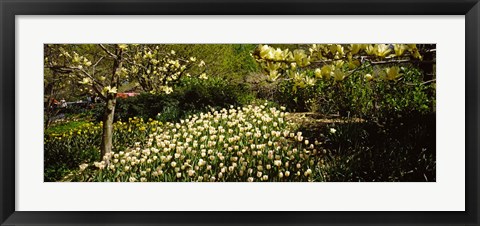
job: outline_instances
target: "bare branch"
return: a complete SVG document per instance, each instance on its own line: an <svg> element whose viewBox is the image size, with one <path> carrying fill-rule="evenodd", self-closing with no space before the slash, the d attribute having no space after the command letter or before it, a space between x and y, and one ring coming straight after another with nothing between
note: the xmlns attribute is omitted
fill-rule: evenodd
<svg viewBox="0 0 480 226"><path fill-rule="evenodd" d="M96 67L104 57L103 56L101 57L100 58L93 66L94 67Z"/></svg>
<svg viewBox="0 0 480 226"><path fill-rule="evenodd" d="M420 85L424 85L430 83L436 82L436 79L431 79L433 80L430 80L423 82L419 84L409 83L404 83L407 85L413 86Z"/></svg>
<svg viewBox="0 0 480 226"><path fill-rule="evenodd" d="M92 81L101 86L104 86L102 83L97 80L91 75L89 73L83 69L78 69L78 70L91 79L92 79Z"/></svg>
<svg viewBox="0 0 480 226"><path fill-rule="evenodd" d="M95 84L92 84L93 91L94 90L97 94L97 95L105 101L107 101L106 95L105 97Z"/></svg>
<svg viewBox="0 0 480 226"><path fill-rule="evenodd" d="M396 63L408 63L413 62L418 63L422 63L426 64L431 63L435 63L435 60L429 61L424 61L413 59L406 59L404 60L396 60L378 61L371 61L370 63L373 65L389 64Z"/></svg>
<svg viewBox="0 0 480 226"><path fill-rule="evenodd" d="M95 70L96 67L101 61L104 57L103 56L101 57L100 58L92 67L92 77L96 76L95 75L96 69Z"/></svg>
<svg viewBox="0 0 480 226"><path fill-rule="evenodd" d="M119 58L118 57L118 56L109 51L103 44L99 44L100 47L109 55L115 59Z"/></svg>
<svg viewBox="0 0 480 226"><path fill-rule="evenodd" d="M90 78L94 83L92 83L92 86L94 90L102 99L106 100L106 98L100 91L97 86L103 87L104 85L97 80L91 75L86 71L83 69L75 67L61 66L51 66L47 68L49 68L56 72L61 73L67 74L71 74L75 75L78 79L82 79L82 77L76 73L74 73L75 71L80 72L84 75Z"/></svg>
<svg viewBox="0 0 480 226"><path fill-rule="evenodd" d="M374 61L376 62L371 61L370 63L373 65L387 64L396 63L403 63L412 62L412 60L408 59L404 59L406 60L395 60L379 61Z"/></svg>

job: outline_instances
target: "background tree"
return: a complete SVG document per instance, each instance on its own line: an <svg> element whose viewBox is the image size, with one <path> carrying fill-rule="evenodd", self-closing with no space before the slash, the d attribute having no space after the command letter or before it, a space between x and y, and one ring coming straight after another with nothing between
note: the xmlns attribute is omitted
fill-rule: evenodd
<svg viewBox="0 0 480 226"><path fill-rule="evenodd" d="M170 93L178 80L183 76L192 76L187 70L196 67L204 67L205 63L201 61L197 62L195 57L184 59L176 56L175 51L166 52L161 50L158 45L120 44L54 45L45 45L45 67L49 69L53 75L62 75L56 82L63 84L73 81L82 86L77 92L88 93L100 97L105 103L101 149L101 155L104 156L112 151L113 123L117 93L119 86L132 83L151 93L161 92ZM207 78L206 73L199 73L200 78Z"/></svg>
<svg viewBox="0 0 480 226"><path fill-rule="evenodd" d="M328 79L332 78L336 81L341 81L346 77L363 67L375 65L383 65L390 66L394 64L405 63L417 63L422 61L422 55L416 44L315 44L303 46L293 50L276 48L266 45L259 45L255 50L253 55L257 61L264 70L269 75L271 80L275 80L282 76L287 76L291 79L298 80L298 86L303 86L311 84L311 81L305 76L305 72L314 68L316 78L319 79L323 78ZM400 78L399 69L396 65L392 67L385 67L383 71L375 75L365 76L369 79L394 80ZM431 52L430 49L423 49L423 52ZM426 47L433 47L429 45Z"/></svg>

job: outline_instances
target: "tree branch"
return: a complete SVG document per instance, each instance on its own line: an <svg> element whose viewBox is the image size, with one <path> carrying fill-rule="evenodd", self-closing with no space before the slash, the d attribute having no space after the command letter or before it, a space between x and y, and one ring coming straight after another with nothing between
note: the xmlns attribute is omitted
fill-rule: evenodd
<svg viewBox="0 0 480 226"><path fill-rule="evenodd" d="M396 60L378 61L370 61L371 64L374 65L388 64L397 63L407 63L411 62L420 63L433 63L437 62L435 60L429 61L424 61L412 59L406 59L404 60Z"/></svg>
<svg viewBox="0 0 480 226"><path fill-rule="evenodd" d="M100 58L92 67L92 76L96 75L95 74L95 68L101 61L104 57L103 56L101 57Z"/></svg>
<svg viewBox="0 0 480 226"><path fill-rule="evenodd" d="M430 80L423 82L419 84L409 83L404 83L407 85L413 86L420 85L424 85L430 83L436 82L436 79L431 79L433 80Z"/></svg>
<svg viewBox="0 0 480 226"><path fill-rule="evenodd" d="M93 90L97 93L99 97L105 101L107 101L106 95L105 97L94 83L93 85L92 83L92 86Z"/></svg>
<svg viewBox="0 0 480 226"><path fill-rule="evenodd" d="M113 58L116 59L118 58L118 56L110 52L103 44L99 44L100 47L109 55Z"/></svg>
<svg viewBox="0 0 480 226"><path fill-rule="evenodd" d="M78 79L82 79L82 77L76 73L73 72L77 71L80 72L84 75L88 77L93 80L92 86L94 90L102 99L106 100L106 98L100 91L96 85L98 85L103 88L103 84L102 84L98 81L91 75L86 71L83 69L73 67L63 66L50 66L49 68L55 71L56 72L62 73L69 74L73 73Z"/></svg>

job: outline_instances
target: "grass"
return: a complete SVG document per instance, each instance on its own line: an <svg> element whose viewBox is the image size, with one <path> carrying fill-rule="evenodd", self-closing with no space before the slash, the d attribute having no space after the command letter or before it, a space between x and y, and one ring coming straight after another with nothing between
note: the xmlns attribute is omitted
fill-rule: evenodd
<svg viewBox="0 0 480 226"><path fill-rule="evenodd" d="M83 126L90 122L86 120L80 120L78 121L70 121L56 125L50 127L44 132L46 133L50 133L59 134L68 132L74 130Z"/></svg>

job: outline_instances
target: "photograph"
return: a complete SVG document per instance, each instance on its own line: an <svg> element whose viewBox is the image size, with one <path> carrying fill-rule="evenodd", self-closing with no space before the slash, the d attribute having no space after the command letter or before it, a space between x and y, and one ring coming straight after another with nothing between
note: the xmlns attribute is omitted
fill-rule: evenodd
<svg viewBox="0 0 480 226"><path fill-rule="evenodd" d="M221 43L217 44L127 43L44 43L43 48L43 134L43 182L436 182L436 43Z"/></svg>
<svg viewBox="0 0 480 226"><path fill-rule="evenodd" d="M479 225L479 181L480 25L480 0L309 1L274 0L260 1L157 0L153 1L118 0L96 1L1 0L0 95L0 166L0 225L364 225Z"/></svg>

